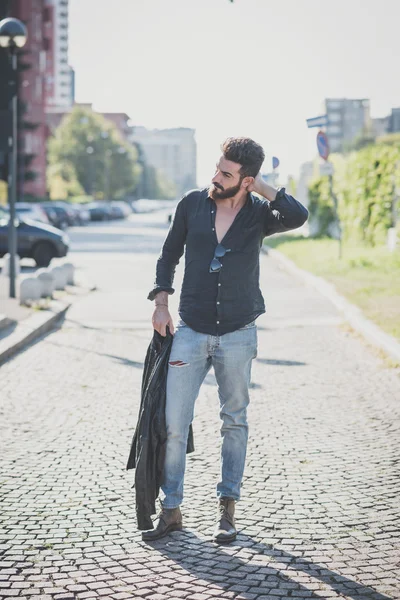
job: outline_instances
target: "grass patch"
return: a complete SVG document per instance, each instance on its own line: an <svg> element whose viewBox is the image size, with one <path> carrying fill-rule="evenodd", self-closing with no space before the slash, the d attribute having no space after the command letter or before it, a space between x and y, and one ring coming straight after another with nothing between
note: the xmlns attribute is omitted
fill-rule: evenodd
<svg viewBox="0 0 400 600"><path fill-rule="evenodd" d="M351 302L360 307L365 315L387 332L400 341L400 248L393 252L389 252L386 247L370 248L343 244L343 259L338 259L338 241L326 238L320 239L312 239L289 235L279 235L267 239L265 244L278 250L295 262L297 266L324 278L334 284L337 290Z"/></svg>

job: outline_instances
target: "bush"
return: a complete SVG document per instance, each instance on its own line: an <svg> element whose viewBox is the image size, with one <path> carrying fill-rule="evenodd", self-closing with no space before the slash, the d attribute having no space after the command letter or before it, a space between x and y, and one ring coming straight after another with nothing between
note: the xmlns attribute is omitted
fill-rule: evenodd
<svg viewBox="0 0 400 600"><path fill-rule="evenodd" d="M400 188L400 145L383 143L377 143L366 147L345 157L333 158L335 169L333 180L333 189L338 202L338 211L344 236L348 241L363 243L372 246L384 243L386 239L388 229L393 226L393 203L396 187ZM318 235L329 235L335 222L335 213L334 204L329 194L329 177L318 177L312 181L309 190L310 203L309 207L311 223L315 220L318 225L316 230Z"/></svg>

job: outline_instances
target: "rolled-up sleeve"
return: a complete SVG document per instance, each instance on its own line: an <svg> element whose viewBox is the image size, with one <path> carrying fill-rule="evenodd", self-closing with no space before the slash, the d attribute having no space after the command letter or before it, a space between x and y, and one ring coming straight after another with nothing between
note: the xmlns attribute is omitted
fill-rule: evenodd
<svg viewBox="0 0 400 600"><path fill-rule="evenodd" d="M153 300L158 293L164 291L169 294L173 294L175 290L172 286L176 267L183 254L187 232L187 224L185 198L184 196L177 206L166 238L156 265L156 275L154 287L148 295L148 300Z"/></svg>
<svg viewBox="0 0 400 600"><path fill-rule="evenodd" d="M280 232L284 232L301 227L308 220L308 209L290 195L286 194L285 188L281 188L278 192L275 200L266 207L264 218L264 235L267 236Z"/></svg>

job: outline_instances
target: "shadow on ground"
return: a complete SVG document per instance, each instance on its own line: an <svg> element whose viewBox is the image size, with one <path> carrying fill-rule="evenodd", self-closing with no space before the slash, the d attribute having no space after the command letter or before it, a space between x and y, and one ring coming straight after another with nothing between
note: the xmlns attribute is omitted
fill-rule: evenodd
<svg viewBox="0 0 400 600"><path fill-rule="evenodd" d="M287 366L306 366L307 363L296 361L278 359L256 358L256 361L261 363L264 364L270 365Z"/></svg>
<svg viewBox="0 0 400 600"><path fill-rule="evenodd" d="M271 598L276 596L297 598L301 597L316 598L332 596L332 590L338 594L357 600L365 599L382 600L391 600L389 596L379 593L374 589L356 582L306 558L296 556L284 551L256 541L245 535L239 535L236 542L227 546L219 546L207 540L201 539L191 532L183 530L151 544L156 551L172 560L198 579L221 586L221 597L226 592L240 593L241 597L251 599L256 594L264 597L271 593ZM302 574L320 582L320 589L311 589L295 580L296 574ZM234 554L243 550L249 553L245 559ZM291 578L290 571L295 572Z"/></svg>

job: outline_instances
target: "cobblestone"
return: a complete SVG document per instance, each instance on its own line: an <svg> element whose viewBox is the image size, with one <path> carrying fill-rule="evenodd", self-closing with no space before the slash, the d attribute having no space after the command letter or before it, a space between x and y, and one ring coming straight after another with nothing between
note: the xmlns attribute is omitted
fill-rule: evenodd
<svg viewBox="0 0 400 600"><path fill-rule="evenodd" d="M0 368L0 447L1 453L0 598L14 597L56 600L100 598L122 600L130 598L208 600L235 598L239 600L334 598L385 600L400 599L399 417L400 379L398 370L391 368L347 328L338 326L336 311L312 290L295 281L267 258L262 257L262 284L270 312L259 319L259 352L253 367L252 399L249 411L250 436L242 496L237 508L238 540L228 547L216 547L211 541L215 511L214 488L219 472L219 429L216 382L212 374L207 376L197 403L194 424L196 451L188 459L183 515L185 529L151 545L144 544L136 528L132 472L126 472L125 466L138 409L143 359L150 336L150 304L139 300L151 285L156 254L135 254L124 263L134 284L135 325L129 326L130 315L117 317L128 326L103 321L101 301L114 303L112 292L104 278L102 291L77 303L61 327ZM104 259L118 275L119 264L107 254Z"/></svg>

